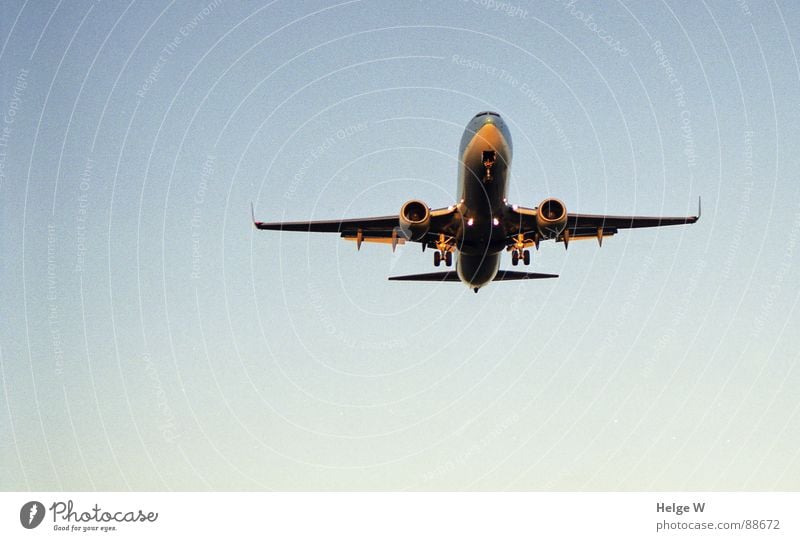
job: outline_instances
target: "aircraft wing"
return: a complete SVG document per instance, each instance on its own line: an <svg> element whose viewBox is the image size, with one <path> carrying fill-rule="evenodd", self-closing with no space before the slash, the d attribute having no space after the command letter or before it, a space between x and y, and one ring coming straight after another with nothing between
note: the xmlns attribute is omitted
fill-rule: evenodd
<svg viewBox="0 0 800 541"><path fill-rule="evenodd" d="M391 216L334 220L277 222L266 222L254 221L254 225L257 229L308 232L329 232L338 233L361 230L365 233L372 232L391 232L394 228L399 226L398 216Z"/></svg>
<svg viewBox="0 0 800 541"><path fill-rule="evenodd" d="M658 227L675 225L692 224L698 221L700 214L700 208L698 208L698 214L694 216L671 217L653 216L623 216L568 213L566 229L568 241L575 239L597 238L602 244L602 238L616 234L621 229ZM563 232L556 241L565 242L565 236Z"/></svg>
<svg viewBox="0 0 800 541"><path fill-rule="evenodd" d="M657 227L675 225L691 224L698 221L701 213L700 205L698 205L698 214L694 216L628 216L574 213L568 213L565 230L568 243L570 240L594 238L602 242L602 238L616 234L621 229ZM512 231L512 235L522 233L527 240L536 236L536 216L537 210L518 206L515 211L519 219L518 226ZM563 232L555 241L564 242L565 236ZM513 241L510 235L509 242Z"/></svg>
<svg viewBox="0 0 800 541"><path fill-rule="evenodd" d="M585 214L569 213L567 220L567 228L573 233L579 234L590 229L594 235L599 227L615 229L655 227L674 225L690 224L694 223L699 219L699 215L695 216L677 217L635 216L620 216Z"/></svg>
<svg viewBox="0 0 800 541"><path fill-rule="evenodd" d="M337 233L344 239L356 241L360 247L361 242L373 242L391 244L404 244L407 240L400 231L399 215L335 220L305 221L275 222L264 222L256 221L253 214L253 222L256 229L267 230ZM454 207L431 210L431 227L426 236L418 241L427 244L440 234L451 235L456 211Z"/></svg>

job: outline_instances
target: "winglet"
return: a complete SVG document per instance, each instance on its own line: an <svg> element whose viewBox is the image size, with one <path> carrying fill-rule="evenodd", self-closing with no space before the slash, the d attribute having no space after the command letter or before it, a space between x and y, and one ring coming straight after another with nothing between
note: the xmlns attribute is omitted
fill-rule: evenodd
<svg viewBox="0 0 800 541"><path fill-rule="evenodd" d="M250 207L251 205L251 216L253 224L256 228L259 228L260 222L257 222L255 218L254 210L254 206L252 202L251 201Z"/></svg>
<svg viewBox="0 0 800 541"><path fill-rule="evenodd" d="M701 196L698 196L698 211L697 218L699 221L699 219L701 215Z"/></svg>

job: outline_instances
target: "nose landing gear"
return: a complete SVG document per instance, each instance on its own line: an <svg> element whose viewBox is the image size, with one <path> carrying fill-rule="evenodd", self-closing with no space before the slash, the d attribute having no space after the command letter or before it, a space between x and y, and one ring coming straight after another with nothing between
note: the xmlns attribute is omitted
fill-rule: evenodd
<svg viewBox="0 0 800 541"><path fill-rule="evenodd" d="M484 150L482 154L482 162L485 168L485 176L484 178L485 182L490 182L492 179L492 172L491 170L495 162L496 158L496 152L493 150Z"/></svg>

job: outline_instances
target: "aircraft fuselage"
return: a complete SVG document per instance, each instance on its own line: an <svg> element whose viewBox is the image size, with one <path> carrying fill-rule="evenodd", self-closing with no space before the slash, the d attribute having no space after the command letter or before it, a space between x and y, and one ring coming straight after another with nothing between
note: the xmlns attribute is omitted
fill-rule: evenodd
<svg viewBox="0 0 800 541"><path fill-rule="evenodd" d="M458 209L462 219L462 225L457 236L456 269L461 280L472 288L479 288L493 280L500 267L500 254L506 249L506 234L503 223L507 213L507 186L512 157L512 144L510 135L504 121L497 113L483 112L475 116L466 127L459 148L460 166L458 182Z"/></svg>

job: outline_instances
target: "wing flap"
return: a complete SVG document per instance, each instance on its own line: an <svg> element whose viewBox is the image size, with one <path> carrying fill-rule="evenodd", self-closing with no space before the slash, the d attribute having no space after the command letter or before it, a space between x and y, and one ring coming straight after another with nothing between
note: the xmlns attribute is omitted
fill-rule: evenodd
<svg viewBox="0 0 800 541"><path fill-rule="evenodd" d="M360 242L369 243L392 244L393 240L390 234L383 236L374 236L371 232L363 234ZM341 237L345 240L358 242L358 238L357 234L351 233L343 233ZM395 241L397 245L403 245L406 243L406 239L400 236L398 236Z"/></svg>

